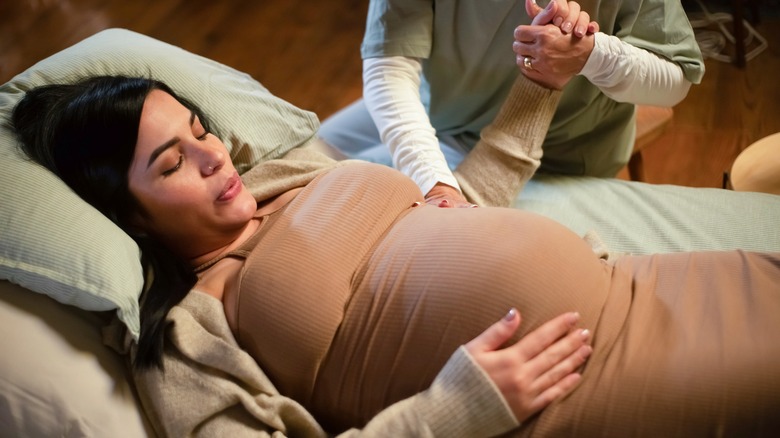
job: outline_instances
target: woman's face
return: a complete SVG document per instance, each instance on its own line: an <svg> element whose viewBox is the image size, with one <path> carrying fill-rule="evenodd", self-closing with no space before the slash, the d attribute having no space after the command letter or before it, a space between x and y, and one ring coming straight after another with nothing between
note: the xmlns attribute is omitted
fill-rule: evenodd
<svg viewBox="0 0 780 438"><path fill-rule="evenodd" d="M256 209L256 202L241 181L222 142L204 129L197 116L166 92L154 89L147 97L143 107L134 157L129 170L129 189L142 207L135 220L136 225L148 233L160 239L174 251L187 258L193 258L215 250L231 242L249 223Z"/></svg>

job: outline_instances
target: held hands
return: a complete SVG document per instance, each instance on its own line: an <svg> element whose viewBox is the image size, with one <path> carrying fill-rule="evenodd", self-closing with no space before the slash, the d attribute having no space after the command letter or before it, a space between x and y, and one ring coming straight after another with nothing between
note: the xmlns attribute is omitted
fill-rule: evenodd
<svg viewBox="0 0 780 438"><path fill-rule="evenodd" d="M465 345L466 349L494 382L512 410L518 421L522 422L574 388L581 375L575 371L591 355L592 349L587 343L590 337L589 330L574 329L580 315L573 313L567 313L547 322L512 345L503 349L497 349L515 333L520 324L520 315L512 308L505 318L494 324L479 336Z"/></svg>
<svg viewBox="0 0 780 438"><path fill-rule="evenodd" d="M467 201L460 191L448 185L438 182L425 196L425 200L427 204L440 207L441 208L473 208L478 206Z"/></svg>
<svg viewBox="0 0 780 438"><path fill-rule="evenodd" d="M527 13L533 20L531 25L523 25L515 28L513 50L516 54L516 62L522 73L530 79L546 87L559 90L563 88L573 76L581 71L592 51L595 43L594 35L599 29L597 22L591 22L588 13L581 10L577 2L562 0L552 0L544 10L536 4L536 0L526 0L525 4Z"/></svg>
<svg viewBox="0 0 780 438"><path fill-rule="evenodd" d="M551 23L558 28L565 34L571 33L580 38L586 35L587 33L592 34L598 31L598 23L590 21L589 13L581 10L581 6L577 2L562 0L551 0L544 10L538 5L536 0L526 0L525 5L526 11L529 16L533 20L532 25L543 25ZM540 18L540 13L544 13Z"/></svg>

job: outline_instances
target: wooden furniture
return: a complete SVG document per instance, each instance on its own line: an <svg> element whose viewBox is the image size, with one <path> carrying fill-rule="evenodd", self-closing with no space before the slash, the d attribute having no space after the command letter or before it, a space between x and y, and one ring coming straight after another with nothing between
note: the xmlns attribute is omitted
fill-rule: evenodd
<svg viewBox="0 0 780 438"><path fill-rule="evenodd" d="M751 14L751 23L757 24L759 20L759 4L760 0L731 0L735 45L735 64L742 69L746 64L745 41L745 30L743 20L743 8L746 2L750 8Z"/></svg>
<svg viewBox="0 0 780 438"><path fill-rule="evenodd" d="M644 167L643 163L642 150L646 146L656 140L668 129L673 116L673 109L669 108L644 105L637 105L636 122L636 135L632 155L628 164L628 173L631 180L638 181L645 181Z"/></svg>
<svg viewBox="0 0 780 438"><path fill-rule="evenodd" d="M770 193L780 195L780 132L761 139L753 143L741 152L733 163L730 174L730 181L734 190Z"/></svg>

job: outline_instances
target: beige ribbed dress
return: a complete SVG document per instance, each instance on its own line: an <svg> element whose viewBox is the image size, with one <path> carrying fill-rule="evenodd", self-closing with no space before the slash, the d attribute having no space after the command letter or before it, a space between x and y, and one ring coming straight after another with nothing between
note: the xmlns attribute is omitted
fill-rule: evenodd
<svg viewBox="0 0 780 438"><path fill-rule="evenodd" d="M442 209L425 205L415 184L395 170L367 163L342 166L319 176L282 209L264 218L260 230L233 255L245 258L237 309L225 309L237 314L236 340L252 355L282 393L299 401L327 428L333 431L363 424L384 407L427 387L457 347L473 338L515 306L524 317L519 337L561 312L576 310L582 314L581 324L593 330L594 353L585 368L582 383L568 398L556 403L523 425L517 433L545 436L633 433L681 435L684 431L741 432L747 427L763 428L779 426L774 412L780 412L780 287L780 254L698 253L619 258L615 264L597 258L587 244L561 224L531 213L504 208Z"/></svg>

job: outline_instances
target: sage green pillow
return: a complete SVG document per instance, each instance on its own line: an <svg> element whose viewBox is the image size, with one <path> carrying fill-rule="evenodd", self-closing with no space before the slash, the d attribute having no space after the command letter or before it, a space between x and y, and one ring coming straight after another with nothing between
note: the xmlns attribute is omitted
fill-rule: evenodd
<svg viewBox="0 0 780 438"><path fill-rule="evenodd" d="M298 108L274 96L250 76L221 64L143 35L122 29L110 29L98 33L38 63L0 87L0 225L0 277L34 291L48 295L60 302L93 311L115 310L136 340L139 333L139 299L143 283L138 247L125 233L77 196L60 180L44 168L27 160L19 150L16 139L8 123L12 110L27 90L41 85L73 82L87 76L118 75L151 77L165 82L183 96L199 104L219 130L240 173L260 162L278 157L313 138L319 126L316 115Z"/></svg>

